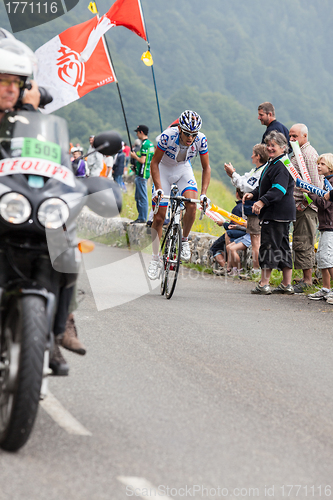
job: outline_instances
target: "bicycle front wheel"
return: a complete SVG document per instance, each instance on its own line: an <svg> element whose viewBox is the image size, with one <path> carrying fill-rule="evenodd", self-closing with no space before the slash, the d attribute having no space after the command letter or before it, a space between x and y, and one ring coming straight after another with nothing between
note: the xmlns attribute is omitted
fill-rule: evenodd
<svg viewBox="0 0 333 500"><path fill-rule="evenodd" d="M163 257L161 281L161 294L165 294L167 299L171 298L174 292L178 275L180 263L182 239L182 233L181 226L177 224L170 225L166 234L161 248Z"/></svg>

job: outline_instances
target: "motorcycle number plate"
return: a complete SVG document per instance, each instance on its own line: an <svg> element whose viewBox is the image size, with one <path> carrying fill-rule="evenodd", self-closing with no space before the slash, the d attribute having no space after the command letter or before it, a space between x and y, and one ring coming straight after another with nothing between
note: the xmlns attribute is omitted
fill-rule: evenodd
<svg viewBox="0 0 333 500"><path fill-rule="evenodd" d="M11 147L12 151L12 156L18 156L30 158L39 158L44 160L48 160L60 164L61 162L61 148L58 144L51 142L34 138L26 137L18 137L12 139Z"/></svg>

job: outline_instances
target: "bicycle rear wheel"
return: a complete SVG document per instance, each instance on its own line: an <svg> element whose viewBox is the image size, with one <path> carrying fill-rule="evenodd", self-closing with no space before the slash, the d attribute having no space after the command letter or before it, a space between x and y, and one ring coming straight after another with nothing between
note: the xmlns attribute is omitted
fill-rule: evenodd
<svg viewBox="0 0 333 500"><path fill-rule="evenodd" d="M161 250L163 258L161 280L161 294L165 294L167 299L171 298L174 292L177 280L179 270L180 262L182 238L182 234L181 225L171 224L168 229L162 244Z"/></svg>

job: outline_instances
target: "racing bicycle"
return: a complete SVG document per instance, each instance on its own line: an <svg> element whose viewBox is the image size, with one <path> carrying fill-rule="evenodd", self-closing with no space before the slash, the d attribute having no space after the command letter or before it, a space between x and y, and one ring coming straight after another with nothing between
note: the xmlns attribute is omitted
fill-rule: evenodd
<svg viewBox="0 0 333 500"><path fill-rule="evenodd" d="M163 194L163 199L169 199L170 217L170 222L161 243L160 252L162 262L161 277L161 295L165 295L167 299L171 298L175 289L178 276L181 258L182 240L181 213L185 208L185 204L189 202L200 204L200 200L196 199L190 199L180 195L178 186L175 184L171 186L171 194L168 196ZM159 193L154 213L158 211L161 196ZM207 208L207 203L205 202L200 218L201 219Z"/></svg>

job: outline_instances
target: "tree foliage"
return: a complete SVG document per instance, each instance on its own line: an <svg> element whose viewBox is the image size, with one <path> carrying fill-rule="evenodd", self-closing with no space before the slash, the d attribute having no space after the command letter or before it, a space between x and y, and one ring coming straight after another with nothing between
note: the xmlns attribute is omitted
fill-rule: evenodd
<svg viewBox="0 0 333 500"><path fill-rule="evenodd" d="M224 178L223 162L232 161L239 172L249 170L252 146L261 140L264 129L257 120L258 103L269 101L275 105L278 119L288 126L303 121L309 128L311 144L321 153L331 151L333 63L331 52L333 34L331 29L333 13L329 0L280 0L278 5L271 0L212 0L204 3L200 0L170 0L162 3L155 0L141 0L145 16L152 54L162 116L163 128L171 123L184 109L193 108L203 116L203 129L208 139L213 175ZM136 35L125 28L118 27L110 29L106 36L115 66L132 140L136 137L133 131L139 123L146 123L150 129L150 136L153 140L160 131L151 69L143 65L140 58L147 44ZM89 134L105 129L117 129L128 143L127 134L116 85L112 83L91 93L57 113L68 120L72 137L87 145ZM35 49L70 26L87 20L91 15L82 0L70 13L50 23L18 34L18 38ZM98 4L101 15L110 8L110 2L100 0ZM1 19L7 18L2 3L0 9Z"/></svg>

